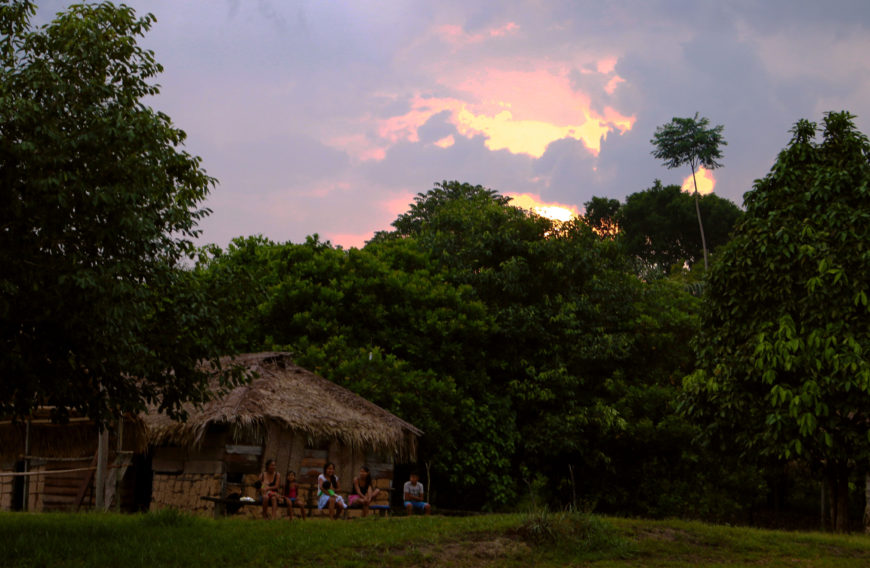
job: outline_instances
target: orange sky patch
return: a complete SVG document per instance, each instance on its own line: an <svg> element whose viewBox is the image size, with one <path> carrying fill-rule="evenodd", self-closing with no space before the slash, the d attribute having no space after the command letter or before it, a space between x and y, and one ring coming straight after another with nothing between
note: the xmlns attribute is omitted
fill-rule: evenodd
<svg viewBox="0 0 870 568"><path fill-rule="evenodd" d="M445 149L450 147L455 144L455 140L453 135L449 135L435 142L434 145Z"/></svg>
<svg viewBox="0 0 870 568"><path fill-rule="evenodd" d="M697 190L700 195L705 195L713 192L716 182L712 172L702 166L696 171ZM693 193L695 188L691 172L684 180L681 189L686 192Z"/></svg>
<svg viewBox="0 0 870 568"><path fill-rule="evenodd" d="M469 138L480 135L486 138L485 145L492 151L505 149L515 154L525 154L537 158L541 157L550 143L560 139L571 138L578 140L595 156L599 153L602 142L610 132L617 131L621 134L631 129L636 119L607 106L602 112L595 110L588 95L572 88L568 68L542 69L530 71L487 69L460 83L457 88L469 96L460 99L416 96L412 101L411 108L407 113L381 121L378 128L379 135L391 143L402 141L419 142L418 129L437 113L449 111L449 120L456 128L458 133Z"/></svg>
<svg viewBox="0 0 870 568"><path fill-rule="evenodd" d="M511 205L533 211L539 215L555 220L562 221L567 221L575 217L580 215L578 207L573 205L568 205L555 202L547 202L542 200L540 196L536 194L526 193L517 194L513 193L505 193L506 196L511 198Z"/></svg>

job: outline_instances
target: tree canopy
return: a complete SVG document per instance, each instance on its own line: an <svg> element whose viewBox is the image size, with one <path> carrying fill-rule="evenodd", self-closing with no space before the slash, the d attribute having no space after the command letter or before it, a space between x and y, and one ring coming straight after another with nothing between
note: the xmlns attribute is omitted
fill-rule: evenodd
<svg viewBox="0 0 870 568"><path fill-rule="evenodd" d="M0 255L0 377L0 412L24 417L36 406L52 406L58 419L73 408L100 421L151 403L175 416L182 402L207 397L205 375L196 367L201 359L214 359L228 348L232 335L221 325L217 307L188 271L181 270L181 262L192 255L197 222L209 211L198 206L214 183L196 158L180 149L186 134L172 125L169 117L144 105L142 99L159 92L152 80L161 70L152 53L137 46L137 38L150 29L154 16L137 17L131 8L107 3L72 6L49 24L35 30L29 19L36 10L30 1L0 4Z"/></svg>
<svg viewBox="0 0 870 568"><path fill-rule="evenodd" d="M301 364L349 388L425 430L419 456L430 465L439 504L450 507L493 508L515 500L527 485L541 483L548 498L562 503L572 500L572 475L586 480L576 491L576 499L593 499L608 507L636 507L642 481L627 472L670 470L688 449L693 431L670 410L677 378L688 372L692 359L688 344L697 324L697 301L676 284L662 280L648 286L635 277L618 244L599 237L583 222L559 224L513 206L493 189L447 180L418 195L410 210L395 221L396 231L380 233L361 250L342 251L311 237L304 244L275 244L260 238L238 239L225 251L214 250L198 270L208 282L234 282L247 293L237 294L238 312L251 315L239 328L250 331L249 349L289 348ZM645 511L674 512L666 496L644 497ZM613 471L621 472L619 483L632 486L616 488Z"/></svg>
<svg viewBox="0 0 870 568"><path fill-rule="evenodd" d="M687 263L690 267L703 258L703 245L696 227L695 198L684 192L676 185L663 186L657 179L651 188L627 196L624 205L618 210L617 223L623 234L623 241L627 253L641 260L646 267L655 269L666 274L673 266ZM707 245L713 250L725 244L729 239L731 230L741 215L741 210L730 201L713 194L702 196L698 203L699 210L706 221Z"/></svg>
<svg viewBox="0 0 870 568"><path fill-rule="evenodd" d="M834 499L832 513L838 529L845 529L849 468L870 458L870 323L867 284L870 280L870 149L866 136L856 130L851 114L844 112L825 114L821 142L816 142L817 124L801 119L793 129L791 142L779 155L770 172L745 197L746 215L735 229L735 237L720 252L710 273L700 335L696 342L699 367L685 382L685 411L708 428L713 437L750 455L802 460L826 476Z"/></svg>
<svg viewBox="0 0 870 568"><path fill-rule="evenodd" d="M657 128L651 143L655 146L653 156L664 161L666 166L671 169L690 164L692 173L697 217L701 238L705 271L708 265L706 238L698 198L696 171L699 165L711 170L722 166L717 160L721 157L721 146L728 145L722 136L723 125L707 128L710 120L704 117L700 119L697 112L693 118L684 118L674 117L671 122Z"/></svg>
<svg viewBox="0 0 870 568"><path fill-rule="evenodd" d="M703 256L703 247L696 225L693 196L684 192L676 185L665 186L656 179L652 187L627 196L624 203L620 204L618 200L595 197L585 204L584 220L599 234L609 236L616 230L615 235L628 255L637 261L637 272L646 278L666 276L674 266L682 267L685 262L691 267ZM700 197L699 206L703 217L707 219L707 231L710 248L714 250L727 242L730 237L730 231L743 213L733 202L713 194Z"/></svg>

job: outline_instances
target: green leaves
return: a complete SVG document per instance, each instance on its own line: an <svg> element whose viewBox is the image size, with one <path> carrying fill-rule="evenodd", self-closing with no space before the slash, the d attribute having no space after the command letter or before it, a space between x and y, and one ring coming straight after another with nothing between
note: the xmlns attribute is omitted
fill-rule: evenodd
<svg viewBox="0 0 870 568"><path fill-rule="evenodd" d="M15 378L0 384L0 412L23 416L39 405L56 406L61 416L73 408L100 421L153 404L172 414L179 414L183 402L204 400L206 376L196 368L197 362L227 353L231 344L214 301L201 291L179 264L192 253L197 221L208 212L198 207L215 181L200 168L200 160L179 149L186 135L172 126L170 118L144 105L140 99L159 90L151 81L161 69L150 52L139 47L136 40L154 23L154 16L137 17L132 8L104 3L72 6L44 27L32 30L27 17L34 11L31 2L5 2L0 8L2 37L0 83L0 262L6 267L0 280L0 375Z"/></svg>
<svg viewBox="0 0 870 568"><path fill-rule="evenodd" d="M728 144L722 136L723 126L719 125L708 129L709 121L706 117L700 118L697 112L694 117L682 118L674 117L671 122L657 128L653 138L650 142L656 147L652 153L655 158L662 160L669 169L690 165L693 172L700 166L710 169L721 167L721 163L715 162L723 156L720 147Z"/></svg>
<svg viewBox="0 0 870 568"><path fill-rule="evenodd" d="M870 282L870 224L861 222L870 215L870 204L865 195L870 175L870 145L865 136L855 130L852 114L826 113L821 143L815 141L817 126L801 119L792 130L792 138L769 172L745 197L746 214L734 230L734 238L719 252L710 274L701 334L696 344L700 369L688 380L683 407L693 419L711 424L709 434L757 456L766 451L783 458L801 458L813 466L833 471L870 458L867 436L870 402L870 320L867 316L866 282ZM728 406L720 404L724 395L731 401ZM715 389L704 383L715 380Z"/></svg>
<svg viewBox="0 0 870 568"><path fill-rule="evenodd" d="M674 266L681 269L686 262L690 267L703 257L703 245L698 229L694 198L675 185L664 186L657 179L651 188L628 195L623 205L615 204L606 205L594 200L588 204L586 220L595 228L610 223L619 227L618 241L628 254L638 259L639 271L645 278L661 277L668 274ZM730 201L711 194L699 198L699 209L705 221L707 244L714 250L728 241L732 229L742 215L740 209ZM590 212L589 206L598 207Z"/></svg>

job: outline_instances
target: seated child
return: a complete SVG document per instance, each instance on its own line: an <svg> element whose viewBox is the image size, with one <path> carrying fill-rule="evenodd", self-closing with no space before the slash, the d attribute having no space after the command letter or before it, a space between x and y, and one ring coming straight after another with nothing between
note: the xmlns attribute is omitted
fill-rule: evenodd
<svg viewBox="0 0 870 568"><path fill-rule="evenodd" d="M419 482L419 472L413 471L410 475L410 480L404 484L404 505L408 515L412 515L414 509L421 511L426 515L430 515L430 504L424 501L424 488L423 484Z"/></svg>
<svg viewBox="0 0 870 568"><path fill-rule="evenodd" d="M291 521L293 518L293 511L294 507L298 507L302 520L305 520L305 508L303 503L298 500L298 485L296 481L296 474L293 470L287 472L284 490L284 498L287 505L288 517Z"/></svg>

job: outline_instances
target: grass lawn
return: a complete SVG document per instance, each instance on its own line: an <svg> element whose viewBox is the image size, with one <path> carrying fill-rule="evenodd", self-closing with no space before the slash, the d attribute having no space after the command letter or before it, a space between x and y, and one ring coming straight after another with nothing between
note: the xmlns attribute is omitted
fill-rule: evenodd
<svg viewBox="0 0 870 568"><path fill-rule="evenodd" d="M451 568L499 566L584 566L607 567L648 566L766 566L870 567L870 536L770 531L709 525L694 522L635 520L564 514L486 515L460 518L452 517L374 518L335 522L317 518L304 521L258 521L238 519L215 520L190 517L170 511L140 515L0 513L0 567L74 566L177 567L253 566L284 567L427 566Z"/></svg>

